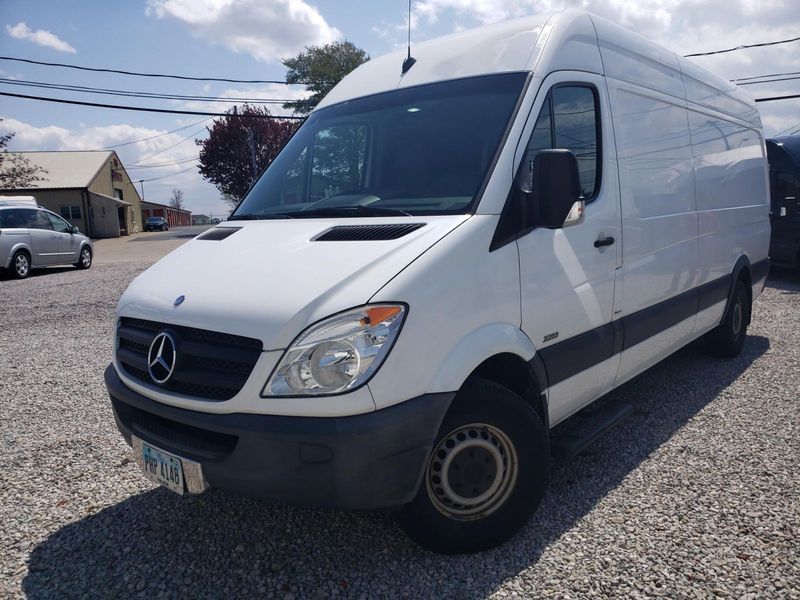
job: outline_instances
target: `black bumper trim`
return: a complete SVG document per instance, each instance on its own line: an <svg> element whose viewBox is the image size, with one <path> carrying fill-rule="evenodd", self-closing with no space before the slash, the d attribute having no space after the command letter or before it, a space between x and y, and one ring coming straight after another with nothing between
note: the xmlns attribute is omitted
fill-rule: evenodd
<svg viewBox="0 0 800 600"><path fill-rule="evenodd" d="M124 385L111 364L105 371L105 379L118 428L129 443L132 434L162 449L203 464L204 475L211 487L285 503L352 509L376 509L402 505L412 500L420 485L424 467L437 432L454 396L455 392L423 395L379 411L348 417L301 417L243 414L215 414L181 409L151 400Z"/></svg>

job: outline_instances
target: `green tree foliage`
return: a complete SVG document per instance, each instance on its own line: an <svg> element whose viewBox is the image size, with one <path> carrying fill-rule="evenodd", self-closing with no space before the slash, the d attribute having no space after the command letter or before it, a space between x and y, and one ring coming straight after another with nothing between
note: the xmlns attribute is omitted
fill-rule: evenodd
<svg viewBox="0 0 800 600"><path fill-rule="evenodd" d="M286 82L304 84L311 95L304 99L285 103L283 107L301 115L307 115L337 83L355 68L369 60L367 53L347 40L342 42L334 42L320 46L306 47L305 51L292 58L286 59L282 62L287 68Z"/></svg>
<svg viewBox="0 0 800 600"><path fill-rule="evenodd" d="M208 129L209 135L206 139L195 141L201 148L199 155L199 171L204 178L216 186L224 198L230 199L230 204L234 205L241 201L251 184L272 161L297 127L297 122L272 117L266 108L246 104L231 110L225 117L217 118Z"/></svg>

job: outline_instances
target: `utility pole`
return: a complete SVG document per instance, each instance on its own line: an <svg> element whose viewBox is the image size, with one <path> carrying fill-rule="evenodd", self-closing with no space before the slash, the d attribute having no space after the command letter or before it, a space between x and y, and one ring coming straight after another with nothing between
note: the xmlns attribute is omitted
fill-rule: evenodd
<svg viewBox="0 0 800 600"><path fill-rule="evenodd" d="M142 179L138 180L138 183L140 183L141 193L141 199L144 200L143 181L145 180L140 180Z"/></svg>

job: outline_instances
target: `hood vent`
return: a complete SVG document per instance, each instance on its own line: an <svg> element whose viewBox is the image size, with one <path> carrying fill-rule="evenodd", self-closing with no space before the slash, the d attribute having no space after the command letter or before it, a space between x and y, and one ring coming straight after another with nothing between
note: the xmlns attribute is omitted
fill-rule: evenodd
<svg viewBox="0 0 800 600"><path fill-rule="evenodd" d="M328 229L311 240L313 241L360 241L393 240L404 236L426 225L425 223L405 223L401 224L369 225L350 225L336 226Z"/></svg>
<svg viewBox="0 0 800 600"><path fill-rule="evenodd" d="M225 239L242 228L240 227L214 227L197 237L198 240L219 241Z"/></svg>

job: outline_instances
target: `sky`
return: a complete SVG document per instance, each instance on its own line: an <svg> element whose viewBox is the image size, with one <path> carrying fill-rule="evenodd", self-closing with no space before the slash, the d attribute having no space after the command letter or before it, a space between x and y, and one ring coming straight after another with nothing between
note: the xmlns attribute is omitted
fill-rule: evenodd
<svg viewBox="0 0 800 600"><path fill-rule="evenodd" d="M406 45L407 0L149 0L114 2L87 0L59 1L1 0L0 5L0 55L121 70L236 79L282 80L286 73L280 59L293 56L307 46L348 39L374 57ZM228 213L217 189L198 174L194 158L199 150L193 140L206 136L204 117L136 112L58 104L0 96L0 133L15 131L10 150L86 150L126 144L115 148L133 181L144 179L144 197L150 201L167 202L174 187L184 190L186 204L193 212L220 215ZM412 0L412 38L419 41L467 28L527 15L551 12L570 6L581 7L631 29L679 53L687 54L800 36L800 0ZM233 104L177 100L147 100L23 87L8 81L21 80L138 91L233 98L255 97L281 100L302 97L302 87L275 84L255 85L148 78L71 70L0 60L0 91L107 103L222 112ZM728 79L800 71L800 42L694 58L697 63ZM766 136L800 128L800 99L759 103ZM800 93L800 79L745 87L755 98ZM277 103L272 114L287 114Z"/></svg>

